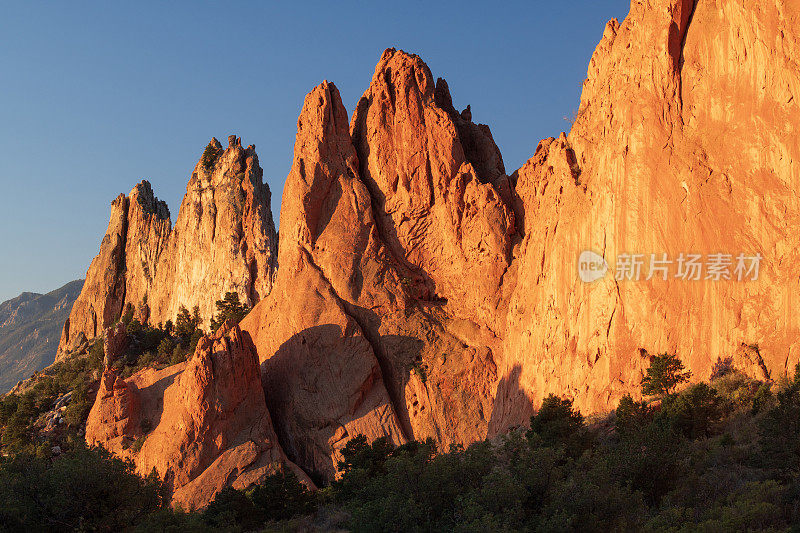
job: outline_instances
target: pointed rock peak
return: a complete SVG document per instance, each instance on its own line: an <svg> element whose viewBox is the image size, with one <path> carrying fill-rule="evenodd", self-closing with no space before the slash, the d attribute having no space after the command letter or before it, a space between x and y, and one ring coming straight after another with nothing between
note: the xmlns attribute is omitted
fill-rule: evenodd
<svg viewBox="0 0 800 533"><path fill-rule="evenodd" d="M409 90L415 89L419 92L424 100L428 101L433 99L435 87L430 69L420 57L414 54L410 54L390 47L384 51L376 67L370 87L374 94L386 94L394 105L396 95L407 95Z"/></svg>
<svg viewBox="0 0 800 533"><path fill-rule="evenodd" d="M436 105L448 112L450 115L455 114L455 109L452 103L452 98L450 93L449 86L445 79L441 77L437 79L435 87L435 101Z"/></svg>
<svg viewBox="0 0 800 533"><path fill-rule="evenodd" d="M297 142L304 141L309 137L320 140L327 135L334 135L343 140L344 136L349 143L349 129L347 113L342 102L340 94L334 83L325 80L311 91L305 98L303 108L298 119Z"/></svg>
<svg viewBox="0 0 800 533"><path fill-rule="evenodd" d="M388 121L387 113L408 117L399 121L405 124L417 124L421 107L435 113L444 111L450 119L456 132L454 140L459 144L466 160L474 167L480 180L485 183L491 182L506 174L501 154L493 139L488 126L472 123L472 113L470 105L460 112L454 107L449 87L445 79L439 77L435 83L430 69L419 56L390 48L383 52L370 85L358 104L351 123L352 137L361 158L365 135L370 129L367 125L371 120L392 124L396 119ZM452 167L459 168L462 159L458 155ZM451 126L445 126L442 134L449 137ZM424 119L416 127L431 128ZM367 116L373 113L372 119ZM408 176L414 173L406 172Z"/></svg>
<svg viewBox="0 0 800 533"><path fill-rule="evenodd" d="M148 180L143 180L135 185L128 196L131 204L135 203L139 205L143 213L156 215L157 218L165 220L170 219L170 212L166 203L155 196L151 185Z"/></svg>
<svg viewBox="0 0 800 533"><path fill-rule="evenodd" d="M241 147L241 138L236 136L237 135L229 135L228 138L228 142L229 144L228 149L239 147Z"/></svg>
<svg viewBox="0 0 800 533"><path fill-rule="evenodd" d="M318 222L325 208L324 204L338 192L331 186L342 176L356 176L358 172L358 160L350 138L348 118L338 90L334 84L326 80L307 94L298 122L292 169L285 183L281 212L281 226L291 238L284 247L288 254L297 251L290 243L313 241L318 232Z"/></svg>

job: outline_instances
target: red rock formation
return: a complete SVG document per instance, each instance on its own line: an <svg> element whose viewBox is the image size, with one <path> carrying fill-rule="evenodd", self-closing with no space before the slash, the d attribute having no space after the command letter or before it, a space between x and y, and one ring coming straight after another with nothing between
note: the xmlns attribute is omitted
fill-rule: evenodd
<svg viewBox="0 0 800 533"><path fill-rule="evenodd" d="M216 139L211 142L221 153L207 169L200 161L196 166L188 185L173 232L159 262L148 302L151 310L151 322L174 320L181 305L199 307L201 316L207 325L216 311L215 302L230 290L239 293L242 302L253 305L270 292L276 264L277 240L270 207L271 197L268 186L262 182L262 172L253 146L242 148L240 139L230 135L228 148L223 151Z"/></svg>
<svg viewBox="0 0 800 533"><path fill-rule="evenodd" d="M493 332L502 276L507 268L514 223L509 184L488 129L468 123L454 112L443 79L438 92L447 109L438 105L430 72L418 57L387 49L349 127L337 89L326 81L307 96L298 124L294 163L284 190L281 217L280 267L272 294L243 323L258 347L270 409L288 453L300 466L330 479L334 475L340 447L359 432L371 439L386 435L398 443L407 438L435 437L445 447L452 443L464 444L486 437L497 376L493 350L500 345ZM479 178L460 141L468 136L472 158L485 171L486 184Z"/></svg>
<svg viewBox="0 0 800 533"><path fill-rule="evenodd" d="M790 311L800 291L798 169L800 150L797 133L800 49L796 32L800 9L786 0L756 9L740 0L694 3L689 0L634 1L624 23L610 22L589 66L578 115L570 134L543 140L530 160L508 177L488 127L471 123L471 109L456 113L446 82L434 80L421 58L392 49L385 51L350 123L335 86L326 81L307 95L299 120L293 164L283 192L278 273L271 288L254 283L240 265L273 265L266 210L227 211L216 196L222 190L257 189L255 156L234 140L210 171L197 166L175 229L162 250L170 271L156 267L155 283L166 288L148 297L152 315L167 317L183 297L222 290L214 279L232 278L235 287L262 300L242 323L243 333L204 342L189 366L142 373L124 383L138 391L142 413L161 413L136 460L142 471L154 467L174 482L178 501L203 502L232 474L240 485L262 474L259 466L283 455L264 449L262 442L278 443L264 420L271 417L286 454L307 472L332 479L341 446L357 433L400 441L434 437L445 450L452 443L466 444L522 423L549 392L572 397L583 412L608 411L624 393L637 393L647 353L676 352L699 379L706 379L716 358L733 356L739 368L762 377L787 371L800 359L800 317ZM758 281L615 280L618 254L707 253L760 254L763 258ZM92 418L113 427L92 431L110 444L137 436L135 424L121 422L117 398L108 384ZM119 274L100 265L114 265L126 240L115 239L124 217L110 229L87 285L119 292ZM93 316L118 315L117 299L105 296L82 303L64 331L83 331ZM578 279L578 256L591 249L611 263L611 273L591 284ZM219 227L235 227L238 219L247 246L218 247ZM255 398L254 366L250 335L257 348L266 400ZM205 272L213 279L190 278L188 272ZM262 249L252 244L266 234ZM226 375L216 372L218 358Z"/></svg>
<svg viewBox="0 0 800 533"><path fill-rule="evenodd" d="M285 187L281 215L282 233L279 251L279 270L273 290L261 306L262 312L253 320L245 319L258 346L270 410L287 453L305 469L330 478L335 473L336 451L351 437L361 432L372 438L387 436L398 444L404 440L393 406L383 383L380 367L369 338L365 334L349 302L359 282L353 275L369 276L362 288L380 298L402 298L402 293L388 295L374 288L378 285L376 278L398 277L390 265L382 266L375 258L385 254L374 229L368 191L357 178L358 164L349 136L347 117L335 86L325 82L307 96L298 124L294 163Z"/></svg>
<svg viewBox="0 0 800 533"><path fill-rule="evenodd" d="M229 485L242 489L284 466L293 469L303 481L313 486L304 473L287 460L275 436L269 414L266 408L258 361L252 341L235 324L225 324L215 335L202 338L193 357L187 362L160 370L146 369L125 381L108 370L104 373L98 397L87 422L86 439L91 444L98 444L134 461L139 472L145 475L154 469L173 487L173 504L180 504L184 509L201 507L208 503L219 490ZM136 439L142 439L140 448L131 445Z"/></svg>
<svg viewBox="0 0 800 533"><path fill-rule="evenodd" d="M735 356L741 369L757 368L737 356L741 344L758 345L766 367L774 378L789 369L800 359L800 318L790 311L799 292L800 263L793 235L800 212L798 197L800 149L797 128L800 73L792 67L800 57L797 29L800 9L789 1L758 8L740 1L713 2L652 1L632 3L630 15L622 24L610 21L589 66L578 116L568 137L542 142L536 154L518 173L516 189L525 212L525 236L516 259L518 274L504 333L505 376L516 375L513 386L500 393L506 425L520 422L527 396L535 403L549 392L570 395L584 412L610 410L625 392L636 393L646 361L638 353L677 352L698 379L707 379L717 357ZM614 281L615 258L622 253L666 253L674 260L682 253L718 253L763 255L759 281L684 281L678 280ZM588 285L578 280L575 266L578 255L588 248L604 254L613 272L602 280Z"/></svg>
<svg viewBox="0 0 800 533"><path fill-rule="evenodd" d="M374 355L393 407L407 438L436 437L441 443L468 442L525 422L539 400L550 392L570 396L584 412L611 409L622 394L636 392L647 361L639 352L676 351L703 380L717 357L735 354L747 371L781 373L798 361L798 317L789 314L800 276L797 247L789 238L798 221L798 135L791 125L797 120L798 44L790 28L798 21L798 9L784 2L756 11L741 2L653 1L634 3L626 23L610 22L589 67L578 117L570 135L543 141L530 161L508 178L487 127L471 124L471 109L457 114L444 81L434 82L429 70L418 57L389 49L383 55L350 124L351 143L343 136L340 102L328 83L309 94L299 121L294 165L285 187L282 209L281 267L273 294L242 323L257 343L268 390L275 388L273 415L291 454L304 467L324 471L324 440L314 432L344 403L323 388L302 388L303 383L318 383L318 367L354 357L329 347L353 335L368 368ZM681 253L759 253L764 257L760 281L614 280L614 258L621 253L666 253L674 259ZM598 251L612 264L611 275L590 285L578 280L576 259L584 249ZM360 367L344 378L344 390L356 390L366 372ZM761 346L758 365L741 344ZM379 436L385 429L370 427L368 437Z"/></svg>
<svg viewBox="0 0 800 533"><path fill-rule="evenodd" d="M92 338L100 334L121 314L125 293L124 264L128 217L129 198L120 194L113 202L107 231L101 242L100 251L90 265L83 288L64 326L58 350L57 360L63 355L64 351L72 348L80 333Z"/></svg>
<svg viewBox="0 0 800 533"><path fill-rule="evenodd" d="M122 450L134 439L141 434L140 424L141 420L141 405L139 395L136 387L129 384L112 370L106 370L102 375L95 403L92 408L87 420L87 429L86 440L89 445L102 445L111 450Z"/></svg>
<svg viewBox="0 0 800 533"><path fill-rule="evenodd" d="M60 359L71 346L71 339L81 332L91 339L119 318L126 304L132 304L138 311L137 319L155 324L175 319L181 304L190 309L197 304L204 322L208 324L215 310L215 302L229 291L237 292L243 302L253 306L270 291L276 265L276 235L271 213L269 187L262 182L262 173L254 147L242 148L239 138L231 136L226 151L214 138L206 151L212 156L196 165L183 200L175 228L171 230L168 207L155 197L148 182L143 181L133 189L128 197L120 196L112 206L112 217L100 251L87 272L87 281L64 328L58 352Z"/></svg>

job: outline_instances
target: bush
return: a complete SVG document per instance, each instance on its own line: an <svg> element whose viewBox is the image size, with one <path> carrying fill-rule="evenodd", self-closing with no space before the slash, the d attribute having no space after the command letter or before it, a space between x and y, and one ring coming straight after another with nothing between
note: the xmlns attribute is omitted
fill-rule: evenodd
<svg viewBox="0 0 800 533"><path fill-rule="evenodd" d="M240 303L239 296L237 292L227 292L223 300L217 300L215 305L217 309L217 316L211 318L211 331L215 332L228 320L238 324L247 314L251 309L247 306Z"/></svg>
<svg viewBox="0 0 800 533"><path fill-rule="evenodd" d="M222 151L222 149L216 146L212 140L207 146L202 154L200 162L203 168L208 171L213 167Z"/></svg>
<svg viewBox="0 0 800 533"><path fill-rule="evenodd" d="M203 331L198 329L192 335L189 341L188 346L190 353L194 352L200 340L204 335Z"/></svg>
<svg viewBox="0 0 800 533"><path fill-rule="evenodd" d="M165 337L160 342L157 349L159 356L166 358L171 357L172 354L176 347L174 341L169 337Z"/></svg>
<svg viewBox="0 0 800 533"><path fill-rule="evenodd" d="M640 491L648 505L656 505L662 497L675 487L682 474L680 458L681 450L685 448L680 437L675 434L670 424L661 419L631 431L622 434L617 445L609 450L608 458L611 470L615 478L629 485L633 490Z"/></svg>
<svg viewBox="0 0 800 533"><path fill-rule="evenodd" d="M584 418L578 411L573 409L573 400L559 398L551 393L543 402L538 412L531 418L529 431L527 435L529 439L540 438L543 444L547 446L565 446L569 455L578 456L588 444L584 424Z"/></svg>
<svg viewBox="0 0 800 533"><path fill-rule="evenodd" d="M101 369L103 364L104 358L104 350L103 343L102 339L96 339L91 346L88 355L88 361L89 365L95 368Z"/></svg>
<svg viewBox="0 0 800 533"><path fill-rule="evenodd" d="M767 412L760 424L760 444L763 451L763 462L766 467L776 470L782 478L795 477L800 474L800 372L796 371L794 379L784 390L779 391L776 395L777 404Z"/></svg>
<svg viewBox="0 0 800 533"><path fill-rule="evenodd" d="M361 434L348 441L344 448L341 451L342 459L338 464L338 468L346 473L356 469L364 470L371 477L382 471L385 462L393 451L393 447L386 437L382 437L374 441L371 445L367 443L367 437Z"/></svg>
<svg viewBox="0 0 800 533"><path fill-rule="evenodd" d="M126 328L126 331L129 325L132 321L134 316L135 310L132 304L128 303L125 306L123 313L120 320Z"/></svg>
<svg viewBox="0 0 800 533"><path fill-rule="evenodd" d="M268 520L283 520L313 512L316 507L316 495L308 490L297 478L292 471L285 467L282 471L269 476L261 483L249 491L248 495L260 512L263 519Z"/></svg>
<svg viewBox="0 0 800 533"><path fill-rule="evenodd" d="M653 417L653 409L644 401L635 402L629 394L621 399L615 412L616 416L615 427L618 432L622 432L634 430L645 426L650 423Z"/></svg>
<svg viewBox="0 0 800 533"><path fill-rule="evenodd" d="M716 362L713 366L710 378L712 381L716 380L733 373L737 371L734 366L733 358L731 357L722 358L718 357Z"/></svg>
<svg viewBox="0 0 800 533"><path fill-rule="evenodd" d="M163 508L166 504L164 488L156 476L140 477L135 474L133 464L116 458L102 449L79 448L63 454L56 460L51 461L26 455L0 462L0 499L3 503L0 513L0 523L17 530L88 530L117 531L130 527L149 513Z"/></svg>
<svg viewBox="0 0 800 533"><path fill-rule="evenodd" d="M668 419L676 430L681 432L688 438L709 437L712 425L719 421L722 415L721 402L716 390L703 383L699 383L688 388L679 395L669 395L663 400L659 416Z"/></svg>
<svg viewBox="0 0 800 533"><path fill-rule="evenodd" d="M756 394L752 397L752 405L751 410L753 414L757 414L766 408L772 406L774 399L770 386L767 384L762 384L757 390Z"/></svg>
<svg viewBox="0 0 800 533"><path fill-rule="evenodd" d="M190 346L191 342L198 332L198 328L202 321L199 315L199 307L195 306L191 315L185 307L181 306L178 313L175 328L175 334L180 339L182 346ZM195 346L191 346L192 351ZM202 336L202 332L199 334Z"/></svg>
<svg viewBox="0 0 800 533"><path fill-rule="evenodd" d="M264 518L248 496L244 492L225 486L203 512L203 521L210 526L223 529L241 528L248 531L253 530L264 523Z"/></svg>
<svg viewBox="0 0 800 533"><path fill-rule="evenodd" d="M184 362L187 358L188 352L183 349L179 346L175 346L171 355L170 364L173 365L178 364Z"/></svg>
<svg viewBox="0 0 800 533"><path fill-rule="evenodd" d="M759 382L753 380L744 374L737 371L733 371L713 380L712 385L719 395L725 410L731 411L750 406L753 397L759 386Z"/></svg>
<svg viewBox="0 0 800 533"><path fill-rule="evenodd" d="M680 384L688 381L691 376L691 372L685 370L683 365L676 355L664 353L653 357L646 374L643 378L641 383L642 387L642 393L647 396L664 396L671 393L674 388Z"/></svg>
<svg viewBox="0 0 800 533"><path fill-rule="evenodd" d="M71 399L64 413L64 418L67 423L75 427L81 426L86 420L93 403L93 399L90 395L85 382L77 386L73 391Z"/></svg>

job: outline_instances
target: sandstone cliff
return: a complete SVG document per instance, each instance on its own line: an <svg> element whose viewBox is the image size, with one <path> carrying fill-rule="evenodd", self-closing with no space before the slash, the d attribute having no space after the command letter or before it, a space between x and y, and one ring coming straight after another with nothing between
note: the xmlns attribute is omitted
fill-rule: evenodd
<svg viewBox="0 0 800 533"><path fill-rule="evenodd" d="M175 319L181 304L190 309L196 304L206 325L215 311L215 301L229 291L238 292L241 300L252 306L270 291L276 265L276 235L271 213L269 187L262 182L262 173L254 147L242 148L240 139L232 135L225 151L216 139L212 140L193 172L174 228L170 225L170 215L166 204L155 197L149 183L144 181L135 186L127 197L121 195L113 202L110 223L98 254L87 271L87 281L64 327L59 347L59 355L63 356L80 333L93 338L119 318L125 306L131 303L137 310L139 319L154 324Z"/></svg>
<svg viewBox="0 0 800 533"><path fill-rule="evenodd" d="M622 24L610 21L590 63L577 119L568 137L542 142L535 155L517 174L516 190L525 213L524 236L518 255L517 289L509 302L504 347L506 376L517 374L500 394L507 424L517 422L523 393L536 402L549 392L569 394L583 410L601 411L612 408L623 393L636 391L643 370L650 362L639 353L676 352L699 379L707 379L716 357L734 356L737 366L765 378L756 359L761 357L772 378L791 370L800 357L800 317L792 311L800 290L797 238L800 176L800 137L796 126L800 113L796 96L800 87L798 27L800 6L784 0L756 6L742 1L683 1L632 2L631 13ZM746 254L763 256L758 281L661 279L616 282L613 275L588 285L576 278L576 258L586 248L602 253L612 265L620 253L666 254L674 261L682 254ZM761 347L756 355L742 345Z"/></svg>

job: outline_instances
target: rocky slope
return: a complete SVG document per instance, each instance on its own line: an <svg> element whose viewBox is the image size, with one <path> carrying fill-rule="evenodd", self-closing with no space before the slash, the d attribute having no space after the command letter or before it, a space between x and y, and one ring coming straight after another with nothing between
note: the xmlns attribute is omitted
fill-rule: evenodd
<svg viewBox="0 0 800 533"><path fill-rule="evenodd" d="M245 484L247 467L233 471L226 454L243 447L242 432L253 431L255 451L264 440L276 444L270 460L289 460L315 479L332 480L342 445L358 433L395 442L432 437L443 447L473 442L523 423L548 393L569 396L584 413L610 410L624 393L636 393L650 353L675 351L699 379L707 379L717 357L733 357L737 367L758 377L777 377L800 360L800 317L792 311L800 289L797 236L799 179L800 8L786 0L755 6L743 1L635 0L625 22L610 21L589 65L578 115L570 133L541 141L530 160L509 175L488 127L471 122L471 109L456 110L446 81L435 78L420 57L388 48L349 121L336 86L326 81L307 95L299 118L293 164L283 192L276 278L251 272L273 272L275 241L267 203L258 202L255 155L233 139L210 173L197 166L175 228L168 236L155 199L137 212L120 207L87 278L91 296L80 299L65 329L65 346L78 330L93 333L126 302L148 296L150 320L162 320L211 291L211 303L226 283L259 304L226 339L260 361L260 393L239 358L224 355L226 373L247 373L244 390L238 379L208 372L204 351L224 338L205 339L191 363L123 380L107 374L86 435L124 454L118 441L140 438L140 416L156 425L135 460L143 472L153 467L174 481L179 501L202 502L222 478ZM680 255L699 254L705 269L715 253L728 257L727 272L702 271L697 280L677 278ZM589 284L579 278L579 257L588 249L610 264L610 272ZM759 273L737 271L738 254L761 258ZM641 276L626 270L625 254L641 254ZM130 280L121 260L140 257L141 271ZM673 262L649 276L651 253ZM134 252L128 252L132 226L137 228ZM219 193L230 179L237 194Z"/></svg>
<svg viewBox="0 0 800 533"><path fill-rule="evenodd" d="M120 195L113 203L108 229L101 243L100 252L89 267L86 283L64 327L59 346L59 356L65 354L83 335L89 338L96 336L118 319L127 303L135 306L140 321L155 324L175 319L181 304L191 310L196 304L207 326L215 310L214 302L230 290L239 293L241 301L253 306L270 291L275 268L277 239L271 213L269 187L262 182L262 172L253 146L242 148L240 139L230 135L228 148L224 150L216 139L212 139L193 171L174 228L171 227L169 210L164 202L157 200L147 180L137 184L128 196Z"/></svg>
<svg viewBox="0 0 800 533"><path fill-rule="evenodd" d="M76 280L46 294L40 294L25 292L17 297L0 304L0 393L4 393L20 380L27 378L33 373L51 364L55 358L59 335L72 306L81 291L83 280Z"/></svg>

